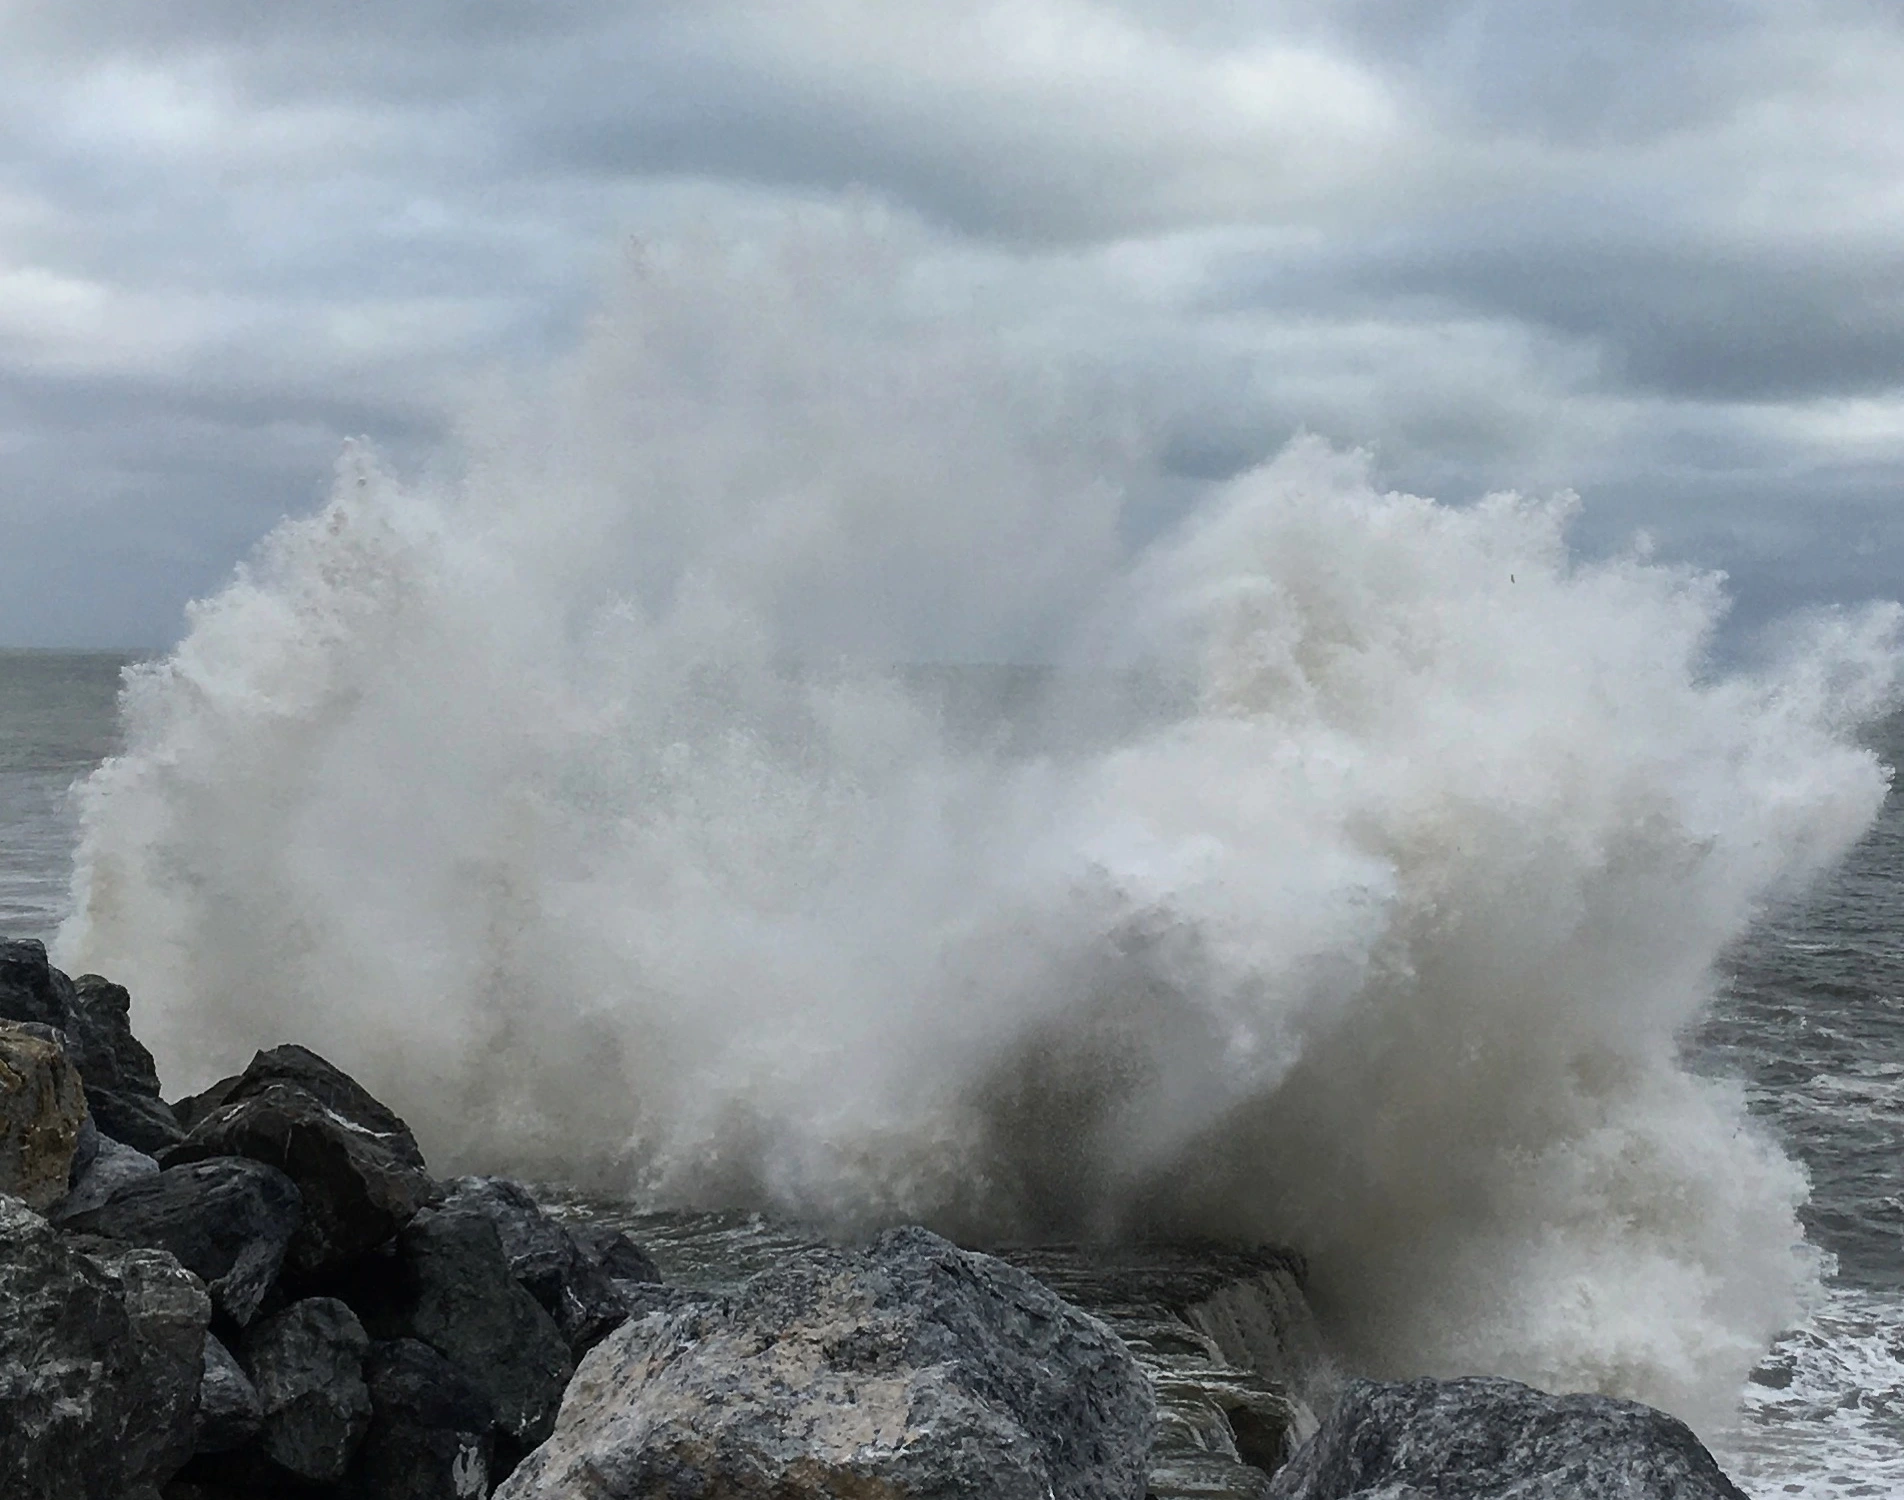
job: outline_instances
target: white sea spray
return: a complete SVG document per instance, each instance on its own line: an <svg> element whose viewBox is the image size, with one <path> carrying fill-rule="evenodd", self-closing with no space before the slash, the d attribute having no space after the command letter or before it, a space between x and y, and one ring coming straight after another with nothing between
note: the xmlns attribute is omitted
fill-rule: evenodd
<svg viewBox="0 0 1904 1500"><path fill-rule="evenodd" d="M1756 669L1714 668L1722 580L1634 555L1587 564L1568 553L1569 502L1497 497L1461 509L1374 488L1366 459L1310 439L1220 487L1163 537L1131 541L1149 448L1025 355L910 296L904 243L807 231L789 253L665 253L631 282L545 398L473 423L459 479L404 485L354 451L321 512L284 523L229 588L195 607L187 640L127 686L124 751L90 780L63 962L126 981L168 1079L198 1085L287 1039L330 1055L411 1120L435 1162L621 1184L673 1203L755 1206L856 1225L917 1217L974 1238L1159 1233L1264 1236L1306 1251L1322 1316L1352 1361L1383 1372L1487 1372L1637 1396L1713 1424L1816 1280L1795 1220L1804 1176L1748 1119L1738 1090L1684 1072L1675 1038L1709 997L1714 960L1768 899L1829 868L1872 821L1888 775L1853 735L1894 697L1899 619L1889 608L1819 617ZM1016 678L1026 735L970 733L893 661L1014 659L1046 652L1058 669Z"/></svg>

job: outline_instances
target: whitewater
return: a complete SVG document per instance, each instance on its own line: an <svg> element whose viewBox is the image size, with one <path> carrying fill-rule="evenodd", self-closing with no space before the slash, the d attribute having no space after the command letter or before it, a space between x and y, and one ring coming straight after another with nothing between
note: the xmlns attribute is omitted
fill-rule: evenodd
<svg viewBox="0 0 1904 1500"><path fill-rule="evenodd" d="M936 296L903 242L826 231L768 249L693 244L635 266L576 354L538 389L479 401L441 473L399 477L354 448L326 505L282 524L163 661L132 669L121 703L124 746L83 785L73 900L56 958L128 983L169 1086L197 1087L284 1039L322 1050L409 1118L434 1161L611 1188L658 1205L755 1208L852 1229L917 1219L969 1240L1197 1236L1290 1243L1307 1256L1316 1308L1344 1362L1375 1374L1487 1372L1652 1401L1713 1433L1733 1417L1746 1372L1817 1301L1822 1262L1800 1232L1806 1176L1747 1109L1741 1084L1688 1071L1680 1041L1713 997L1717 961L1764 912L1829 872L1875 820L1890 776L1859 734L1898 703L1900 611L1890 605L1790 621L1739 664L1722 664L1723 579L1632 550L1592 559L1570 549L1571 496L1444 503L1381 489L1370 456L1307 436L1154 525L1161 445L1136 413ZM942 689L952 663L1013 663L1009 722L975 729Z"/></svg>

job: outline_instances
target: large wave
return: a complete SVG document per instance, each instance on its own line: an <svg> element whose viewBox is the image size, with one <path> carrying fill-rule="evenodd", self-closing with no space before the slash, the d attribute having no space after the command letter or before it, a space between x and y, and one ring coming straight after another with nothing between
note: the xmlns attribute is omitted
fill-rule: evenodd
<svg viewBox="0 0 1904 1500"><path fill-rule="evenodd" d="M1795 1220L1804 1177L1748 1120L1738 1090L1685 1072L1675 1036L1709 996L1715 959L1767 902L1833 862L1873 819L1888 777L1854 732L1892 700L1897 612L1821 616L1751 671L1712 665L1722 581L1638 555L1583 563L1565 541L1571 502L1498 497L1461 509L1373 488L1365 459L1308 439L1210 493L1166 535L1134 541L1155 492L1141 426L935 295L899 236L806 232L780 253L694 246L641 267L546 393L471 421L457 478L403 484L354 451L321 512L283 524L164 662L134 672L124 695L126 749L82 789L83 833L63 960L126 980L169 1080L194 1086L287 1038L329 1053L410 1117L437 1161L627 1186L669 1202L757 1206L853 1225L921 1218L973 1238L1160 1233L1269 1237L1308 1252L1321 1311L1351 1359L1381 1371L1486 1371L1641 1396L1710 1423L1814 1279ZM1050 671L881 665L1044 657Z"/></svg>

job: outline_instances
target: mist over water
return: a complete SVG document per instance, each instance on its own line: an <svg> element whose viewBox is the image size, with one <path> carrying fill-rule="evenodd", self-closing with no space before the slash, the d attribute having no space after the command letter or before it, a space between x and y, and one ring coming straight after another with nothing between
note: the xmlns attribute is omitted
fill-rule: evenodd
<svg viewBox="0 0 1904 1500"><path fill-rule="evenodd" d="M1764 906L1830 867L1872 822L1889 776L1855 733L1896 701L1898 612L1820 616L1750 670L1713 667L1722 582L1638 555L1584 563L1567 551L1570 502L1497 497L1460 509L1375 488L1365 459L1310 438L1208 494L1177 528L1146 541L1131 518L1157 478L1145 425L943 307L901 235L807 228L772 253L693 246L638 269L547 392L473 418L456 478L404 484L353 452L325 509L283 525L166 662L135 670L124 700L126 748L86 785L74 904L59 957L129 983L169 1083L196 1087L283 1039L332 1055L411 1119L435 1161L627 1187L666 1203L763 1207L851 1227L920 1218L971 1239L1158 1233L1272 1238L1309 1254L1319 1311L1351 1361L1387 1373L1498 1371L1549 1386L1632 1394L1712 1425L1733 1409L1741 1377L1816 1284L1795 1217L1805 1178L1749 1117L1738 1088L1682 1069L1677 1038L1711 995L1713 962ZM958 672L889 671L884 663L1037 660L1055 670L990 674L1015 700L993 729L958 711Z"/></svg>

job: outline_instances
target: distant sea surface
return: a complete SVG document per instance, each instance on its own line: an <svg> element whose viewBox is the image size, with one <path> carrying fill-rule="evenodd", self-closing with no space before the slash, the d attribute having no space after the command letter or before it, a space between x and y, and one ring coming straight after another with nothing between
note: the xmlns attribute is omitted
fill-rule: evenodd
<svg viewBox="0 0 1904 1500"><path fill-rule="evenodd" d="M1743 1393L1740 1426L1720 1439L1723 1460L1755 1496L1904 1496L1904 804L1894 792L1876 826L1840 872L1795 908L1769 914L1732 955L1719 1004L1686 1046L1698 1068L1744 1079L1754 1105L1811 1171L1814 1193L1805 1224L1814 1243L1836 1259L1836 1268L1816 1315L1772 1350ZM0 651L0 934L51 939L66 911L76 819L70 788L117 747L115 699L126 654ZM1873 736L1888 764L1904 758L1904 723L1893 719Z"/></svg>
<svg viewBox="0 0 1904 1500"><path fill-rule="evenodd" d="M42 651L0 651L0 935L50 940L67 907L76 821L70 794L74 783L115 750L118 740L116 701L122 669L133 659L125 654Z"/></svg>

